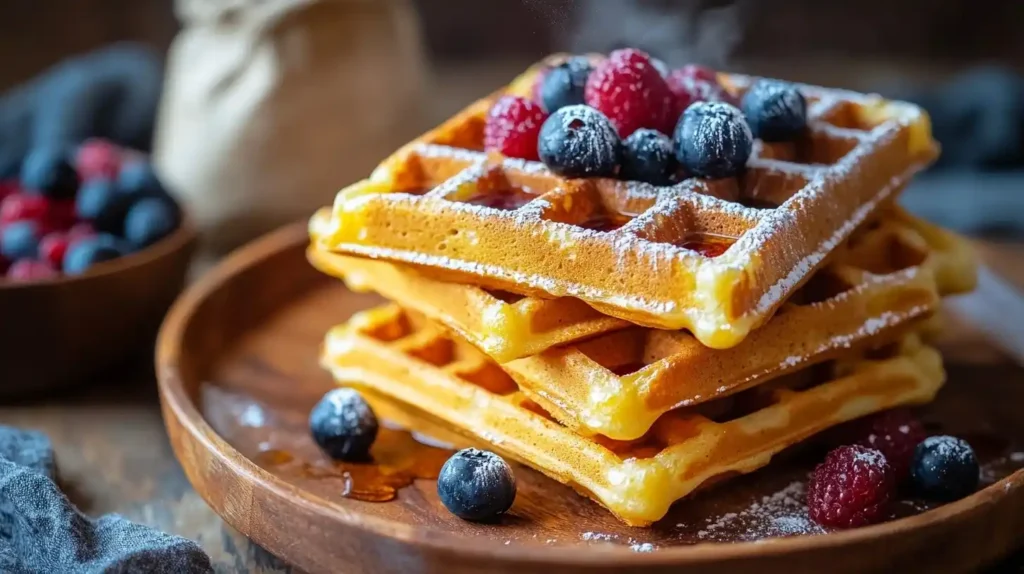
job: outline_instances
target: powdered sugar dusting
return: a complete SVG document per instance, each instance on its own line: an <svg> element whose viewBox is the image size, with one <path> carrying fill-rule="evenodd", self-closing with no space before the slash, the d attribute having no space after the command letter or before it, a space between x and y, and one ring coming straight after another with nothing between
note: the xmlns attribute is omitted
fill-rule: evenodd
<svg viewBox="0 0 1024 574"><path fill-rule="evenodd" d="M777 492L763 497L759 502L755 502L743 510L708 519L707 525L697 532L698 540L710 542L753 541L763 539L825 532L822 528L810 520L807 513L805 484L799 482L793 482Z"/></svg>
<svg viewBox="0 0 1024 574"><path fill-rule="evenodd" d="M653 543L641 541L631 537L624 538L617 534L587 531L581 534L580 539L587 542L595 542L612 544L625 545L635 552L652 552L657 550L658 546Z"/></svg>
<svg viewBox="0 0 1024 574"><path fill-rule="evenodd" d="M854 453L854 462L861 463L872 467L881 468L883 467L888 463L882 453L873 449L857 449Z"/></svg>

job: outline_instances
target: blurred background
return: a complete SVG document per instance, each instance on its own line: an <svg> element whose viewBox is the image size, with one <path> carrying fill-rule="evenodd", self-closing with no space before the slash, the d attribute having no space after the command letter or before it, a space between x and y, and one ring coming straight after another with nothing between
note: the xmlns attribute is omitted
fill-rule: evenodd
<svg viewBox="0 0 1024 574"><path fill-rule="evenodd" d="M1024 84L1018 74L1024 64L1023 3L1015 0L836 0L707 1L691 0L158 0L17 0L6 3L0 29L0 83L8 109L19 88L69 58L125 41L150 52L166 77L151 127L125 144L156 152L157 167L196 212L212 250L218 254L284 221L304 217L313 207L328 203L336 189L366 174L386 152L506 81L538 58L553 51L605 51L626 45L639 46L673 65L695 62L732 70L881 93L922 103L930 112L945 153L939 165L906 194L906 202L918 213L973 234L1024 237L1024 176ZM24 127L9 109L0 114L4 138ZM130 89L143 92L142 77Z"/></svg>

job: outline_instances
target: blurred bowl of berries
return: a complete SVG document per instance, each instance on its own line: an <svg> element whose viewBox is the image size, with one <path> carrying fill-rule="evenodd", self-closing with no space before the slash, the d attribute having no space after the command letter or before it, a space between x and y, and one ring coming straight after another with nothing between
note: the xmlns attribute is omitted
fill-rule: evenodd
<svg viewBox="0 0 1024 574"><path fill-rule="evenodd" d="M99 139L87 141L75 149L33 149L23 160L20 176L0 183L0 396L22 395L88 380L150 346L166 310L184 285L197 234L187 214L162 184L146 156Z"/></svg>

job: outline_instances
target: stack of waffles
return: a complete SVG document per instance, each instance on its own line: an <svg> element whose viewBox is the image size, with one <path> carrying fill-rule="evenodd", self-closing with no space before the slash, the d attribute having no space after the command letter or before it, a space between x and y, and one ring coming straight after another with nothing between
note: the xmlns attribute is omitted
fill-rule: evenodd
<svg viewBox="0 0 1024 574"><path fill-rule="evenodd" d="M525 94L545 62L531 69L500 92L479 101L386 159L369 178L344 190L311 220L310 262L355 290L377 292L391 303L358 314L328 332L321 359L339 383L360 388L375 407L407 413L527 465L588 495L630 525L647 525L663 517L673 502L720 479L762 468L777 453L835 425L892 407L929 402L945 380L940 355L927 343L938 328L940 297L973 288L975 263L963 240L904 212L892 201L913 175L938 155L926 115L914 106L850 92L800 85L808 103L808 131L799 141L784 144L759 142L740 177L712 180L689 178L667 187L611 179L557 177L544 164L482 152L485 116L493 101L503 93ZM719 79L733 95L741 96L753 79L724 73Z"/></svg>

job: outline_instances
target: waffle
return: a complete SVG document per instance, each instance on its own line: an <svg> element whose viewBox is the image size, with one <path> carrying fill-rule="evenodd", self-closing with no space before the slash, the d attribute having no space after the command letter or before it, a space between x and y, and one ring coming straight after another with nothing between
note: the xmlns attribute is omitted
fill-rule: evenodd
<svg viewBox="0 0 1024 574"><path fill-rule="evenodd" d="M628 322L604 315L577 299L526 297L507 292L490 290L469 285L434 280L410 267L368 259L340 255L319 249L314 241L308 252L309 261L322 272L344 279L349 288L358 291L373 291L442 323L476 345L500 363L537 354L550 348L631 326ZM840 276L848 282L856 282L856 270L843 268L869 264L875 276L910 267L934 251L934 258L923 265L931 272L939 272L939 284L951 293L967 290L973 285L972 256L965 243L955 236L908 215L899 208L886 208L877 218L884 223L881 230L863 228L849 239L880 250L873 253L862 248L848 256L849 249L839 248L826 269L829 275ZM881 291L888 285L898 286L921 280L906 276L877 278L860 277L868 291ZM878 255L883 249L893 249L895 260L883 271ZM330 214L323 210L314 216L313 229L322 228ZM859 260L847 265L842 258L854 255ZM877 261L865 261L872 255ZM876 238L861 239L869 235Z"/></svg>
<svg viewBox="0 0 1024 574"><path fill-rule="evenodd" d="M660 415L673 408L696 405L738 392L789 372L837 357L854 347L873 346L896 339L912 328L916 330L938 308L939 296L967 291L973 287L974 260L966 241L892 207L877 222L861 229L833 254L832 261L782 307L775 317L737 346L723 350L708 349L684 331L672 332L623 325L620 321L582 313L577 301L569 299L546 300L531 298L509 301L476 287L440 282L405 268L383 262L336 255L312 249L309 256L314 265L332 275L345 276L349 285L372 290L449 328L499 362L519 383L523 391L562 423L580 434L600 434L620 440L636 439L646 433ZM552 348L525 358L503 362L510 349L518 350L609 331L577 344ZM560 315L563 304L569 313Z"/></svg>
<svg viewBox="0 0 1024 574"><path fill-rule="evenodd" d="M734 396L697 407L674 410L662 416L648 434L634 442L582 436L561 425L519 390L515 382L479 350L419 315L390 305L360 313L328 334L323 349L323 363L340 383L366 388L408 405L421 415L509 457L529 465L595 499L628 524L643 526L661 519L671 504L704 484L735 474L751 472L766 465L773 455L833 425L899 405L929 401L944 381L940 355L911 334L887 348L785 377Z"/></svg>
<svg viewBox="0 0 1024 574"><path fill-rule="evenodd" d="M386 159L369 178L338 193L329 219L312 232L323 250L419 265L443 279L535 296L580 298L607 315L649 327L690 330L703 344L716 348L732 347L768 318L857 226L937 155L927 115L917 107L872 96L810 86L799 86L808 101L808 134L797 143L757 143L743 176L713 181L691 178L667 188L610 179L566 179L555 176L541 163L508 158L482 152L484 118L493 101L503 93L525 94L548 61L535 65L508 87L476 102ZM752 83L750 76L720 75L727 90L738 96Z"/></svg>

